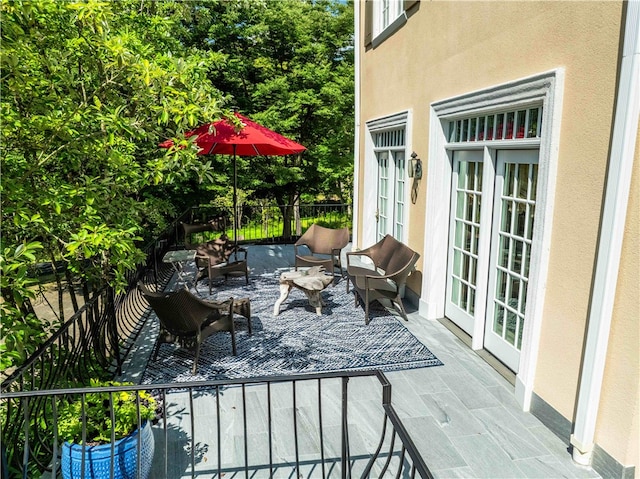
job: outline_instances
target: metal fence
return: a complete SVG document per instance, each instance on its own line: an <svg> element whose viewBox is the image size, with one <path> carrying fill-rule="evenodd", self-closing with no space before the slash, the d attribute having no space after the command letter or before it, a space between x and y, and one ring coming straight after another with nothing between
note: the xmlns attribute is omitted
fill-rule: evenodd
<svg viewBox="0 0 640 479"><path fill-rule="evenodd" d="M86 384L93 378L111 378L120 373L123 363L149 316L147 303L136 288L138 280L145 279L154 281L163 289L173 274L172 266L161 261L162 255L176 242L173 224L158 239L146 247L147 260L127 275L127 285L123 292L117 293L109 286L94 292L90 300L70 318L24 363L2 381L0 411L3 469L21 470L22 455L30 453L30 467L42 471L50 462L52 433L44 420L50 412L35 391L43 391ZM22 401L11 404L4 399L6 395L15 392L33 396L33 401ZM31 427L31 443L23 442L25 428ZM14 477L34 477L27 471Z"/></svg>
<svg viewBox="0 0 640 479"><path fill-rule="evenodd" d="M238 226L238 242L245 243L294 242L313 222L329 228L339 228L348 227L351 231L351 220L352 216L351 205L338 203L334 204L320 204L251 206L239 206L237 210ZM233 240L233 210L209 206L200 206L190 209L181 221L192 223L212 223L216 232L225 233Z"/></svg>
<svg viewBox="0 0 640 479"><path fill-rule="evenodd" d="M32 477L26 466L40 470L46 469L55 455L55 439L48 421L52 405L46 398L54 397L51 390L87 384L90 378L112 378L121 372L122 365L149 316L149 307L136 288L138 280L154 281L162 290L173 274L172 266L161 261L167 251L178 248L185 241L180 222L215 221L217 211L207 208L195 208L184 212L157 238L146 247L147 259L128 275L126 289L119 293L108 287L95 292L92 298L22 365L1 383L0 418L2 431L3 471L12 470L20 477ZM349 226L349 205L312 205L298 207L259 208L249 211L243 207L242 232L255 231L247 227L255 221L247 218L262 218L261 236L253 235L254 242L290 242L314 221L332 227ZM288 210L294 213L290 220L264 220L264 218L279 218L276 212Z"/></svg>
<svg viewBox="0 0 640 479"><path fill-rule="evenodd" d="M324 373L251 379L139 386L128 386L7 393L2 396L2 407L10 409L21 408L29 418L46 410L47 416L39 416L52 432L46 444L31 426L32 421L26 421L20 438L21 444L3 443L9 448L15 447L23 452L19 468L4 472L6 477L33 477L35 471L50 470L51 477L58 477L61 444L56 433L59 422L58 412L62 403L70 401L85 401L88 394L99 392L117 396L118 392L149 390L162 406L161 418L152 428L155 450L148 477L156 478L211 477L320 477L324 478L381 477L432 477L392 405L391 385L383 373L376 371L345 373ZM38 454L39 460L34 464L34 450L46 448L48 455ZM104 414L114 416L111 408L106 406ZM112 452L110 470L117 465ZM143 444L140 438L137 442L138 456ZM138 408L138 428L142 425ZM49 460L45 465L41 459L46 456ZM83 422L83 438L87 434Z"/></svg>

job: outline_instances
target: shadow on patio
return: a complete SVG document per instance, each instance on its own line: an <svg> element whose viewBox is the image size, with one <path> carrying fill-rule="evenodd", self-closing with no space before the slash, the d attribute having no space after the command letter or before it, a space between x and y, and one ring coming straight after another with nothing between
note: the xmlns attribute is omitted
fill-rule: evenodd
<svg viewBox="0 0 640 479"><path fill-rule="evenodd" d="M423 318L411 307L407 323L384 309L364 328L364 314L345 290L343 281L321 293L328 304L319 317L303 296L290 295L277 318L271 313L277 290L262 287L269 283L277 287L277 274L293 266L293 245L248 245L251 280L246 293L255 307L253 344L242 327L238 344L252 344L258 349L260 334L278 323L294 319L287 338L301 337L303 320L308 326L304 346L276 343L271 356L314 353L313 339L324 336L321 326L330 321L348 321L352 326L342 330L345 336L319 352L328 356L349 339L358 346L372 336L377 325L386 321L393 332L388 339L376 341L381 357L395 347L410 359L375 363L385 374L352 369L366 369L367 364L347 364L330 373L331 365L307 372L304 355L289 363L289 370L266 368L267 377L255 378L254 364L238 377L228 379L235 369L227 368L225 379L162 376L166 384L143 378L157 334L157 324L146 303L131 288L130 294L115 296L106 290L86 305L46 344L41 353L3 383L3 455L6 451L12 469L3 464L3 472L28 477L50 477L58 473L61 444L55 440L56 414L52 404L87 393L91 388L54 390L51 384L82 384L85 378L120 370L120 378L139 384L119 389L141 390L152 389L165 406L164 419L153 427L156 449L150 477L314 477L397 476L494 478L499 477L549 477L597 478L596 472L573 464L566 445L532 415L521 411L514 397L514 387L443 325ZM128 279L131 286L151 272L161 285L174 286L170 266L160 261L170 242L157 241L146 262ZM190 358L165 344L163 369L190 372ZM411 357L423 353L424 348L445 364L428 368L429 362L411 364ZM243 279L230 279L227 284L217 284L214 292L226 293L244 283ZM212 370L230 356L228 351L211 357ZM348 360L356 354L351 345L341 355ZM205 281L200 283L201 294L209 289Z"/></svg>
<svg viewBox="0 0 640 479"><path fill-rule="evenodd" d="M439 322L426 320L408 305L409 322L397 316L392 319L430 349L445 365L437 367L385 367L385 374L392 386L392 404L422 458L434 477L558 477L597 478L597 473L574 464L565 444L531 414L522 412L516 402L512 385ZM250 470L251 477L290 477L295 469L298 477L341 477L341 405L345 398L338 378L322 380L302 380L285 383L248 385L203 391L174 391L167 395L167 441L157 441L157 455L164 460L154 462L155 477L173 477L190 477L193 471L200 477L217 477L218 471L231 478ZM383 391L375 377L349 378L347 407L349 452L353 475L360 475L381 440L384 422ZM260 277L268 276L274 281L275 275L293 266L293 245L250 245L249 264L253 283ZM149 320L123 369L123 379L141 382L157 333L157 324ZM386 460L390 459L395 474L403 450L387 433L371 477L381 477ZM321 317L292 294L290 309L298 316L309 315L314 322L330 321L331 311L324 311ZM364 313L349 294L349 314L352 321L362 324ZM258 319L261 324L281 320L263 312ZM259 302L268 292L256 290L251 295L252 302ZM218 284L222 291L244 280L230 279L226 285ZM207 291L205 279L197 290ZM176 363L188 372L189 368L176 359ZM163 433L161 426L155 431L159 438ZM272 305L273 296L268 296L265 301ZM330 287L323 295L334 295ZM342 280L335 288L345 288ZM166 353L170 356L176 352L170 348ZM187 376L179 381L195 379Z"/></svg>

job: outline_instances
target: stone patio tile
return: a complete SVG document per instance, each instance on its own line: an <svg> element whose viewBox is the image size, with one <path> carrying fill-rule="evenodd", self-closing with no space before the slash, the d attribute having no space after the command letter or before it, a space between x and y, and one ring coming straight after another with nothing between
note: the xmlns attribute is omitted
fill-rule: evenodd
<svg viewBox="0 0 640 479"><path fill-rule="evenodd" d="M433 367L429 368L425 368L413 369L388 373L387 375L393 382L396 376L404 378L411 387L415 393L419 395L436 393L448 391L450 390L435 370L441 367Z"/></svg>
<svg viewBox="0 0 640 479"><path fill-rule="evenodd" d="M571 455L569 451L569 445L568 440L565 442L549 429L538 421L538 425L528 428L531 433L535 436L538 441L545 445L546 448L557 457L564 457L571 458Z"/></svg>
<svg viewBox="0 0 640 479"><path fill-rule="evenodd" d="M392 384L392 404L400 418L407 418L428 415L430 414L420 397L407 379L402 376L393 376L390 380Z"/></svg>
<svg viewBox="0 0 640 479"><path fill-rule="evenodd" d="M518 421L502 406L488 408L474 409L471 413L481 422L492 437L501 448L508 454L511 459L519 459L547 455L547 450L542 443L537 440L531 432Z"/></svg>
<svg viewBox="0 0 640 479"><path fill-rule="evenodd" d="M479 479L521 478L522 472L509 457L507 453L502 449L490 435L486 434L475 435L450 438L458 451L464 451L465 459L469 464L473 471L473 477Z"/></svg>
<svg viewBox="0 0 640 479"><path fill-rule="evenodd" d="M592 470L588 468L581 468L574 464L570 464L557 458L556 456L551 455L519 460L514 462L522 472L522 478L560 478L583 479L592 479L600 477Z"/></svg>
<svg viewBox="0 0 640 479"><path fill-rule="evenodd" d="M429 470L449 469L467 466L468 465L460 452L460 449L456 448L449 437L443 432L433 417L424 417L420 418L414 418L404 423L405 428L414 442L418 451L422 456Z"/></svg>
<svg viewBox="0 0 640 479"><path fill-rule="evenodd" d="M462 402L468 409L474 409L494 406L496 402L495 397L477 380L471 374L464 372L443 374L442 373L441 377L451 390Z"/></svg>
<svg viewBox="0 0 640 479"><path fill-rule="evenodd" d="M449 392L424 395L420 396L427 406L433 418L444 433L449 437L453 437L473 434L477 434L486 432L486 426L476 419L473 414L469 411L453 393Z"/></svg>
<svg viewBox="0 0 640 479"><path fill-rule="evenodd" d="M435 479L466 479L473 478L474 474L473 470L469 467L462 467L458 468L446 469L431 471Z"/></svg>
<svg viewBox="0 0 640 479"><path fill-rule="evenodd" d="M532 414L528 412L524 412L516 400L512 387L507 384L499 384L492 387L487 387L487 389L497 400L499 405L501 405L522 424L527 427L531 427L540 426L542 423Z"/></svg>

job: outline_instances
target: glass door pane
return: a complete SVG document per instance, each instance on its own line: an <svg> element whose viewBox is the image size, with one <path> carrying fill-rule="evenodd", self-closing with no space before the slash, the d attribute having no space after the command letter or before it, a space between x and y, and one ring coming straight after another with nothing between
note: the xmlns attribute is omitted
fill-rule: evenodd
<svg viewBox="0 0 640 479"><path fill-rule="evenodd" d="M394 227L393 236L400 241L404 241L405 203L405 158L404 151L397 151L392 153L394 159L395 169L395 202Z"/></svg>
<svg viewBox="0 0 640 479"><path fill-rule="evenodd" d="M445 314L466 332L472 334L475 317L480 229L481 215L483 168L483 156L482 151L455 151L453 157L453 170L450 227L450 236L448 262L447 299L445 310Z"/></svg>
<svg viewBox="0 0 640 479"><path fill-rule="evenodd" d="M378 212L377 219L378 221L377 230L378 241L387 234L389 213L389 159L387 151L377 152L378 166Z"/></svg>
<svg viewBox="0 0 640 479"><path fill-rule="evenodd" d="M485 332L485 347L517 373L525 321L526 302L532 241L532 234L536 197L537 167L538 151L522 151L499 151L497 158L497 172L494 205L494 221L492 241L492 258L490 266L488 317Z"/></svg>

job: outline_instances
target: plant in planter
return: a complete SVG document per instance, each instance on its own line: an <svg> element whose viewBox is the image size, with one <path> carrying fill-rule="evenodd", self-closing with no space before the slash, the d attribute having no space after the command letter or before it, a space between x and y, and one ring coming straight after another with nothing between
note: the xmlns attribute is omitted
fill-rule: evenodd
<svg viewBox="0 0 640 479"><path fill-rule="evenodd" d="M146 391L122 391L86 393L83 399L79 398L60 407L58 413L58 434L64 442L62 449L61 468L64 479L80 478L95 479L109 478L118 479L146 479L149 474L153 457L154 443L151 427L151 421L156 418L157 407L155 399ZM103 382L91 379L90 387L123 386L133 384L110 381ZM138 476L138 459L140 460L140 476ZM138 444L140 440L140 457L138 458ZM83 426L85 430L85 440L83 443ZM141 427L139 428L138 413ZM113 476L110 474L113 466Z"/></svg>

